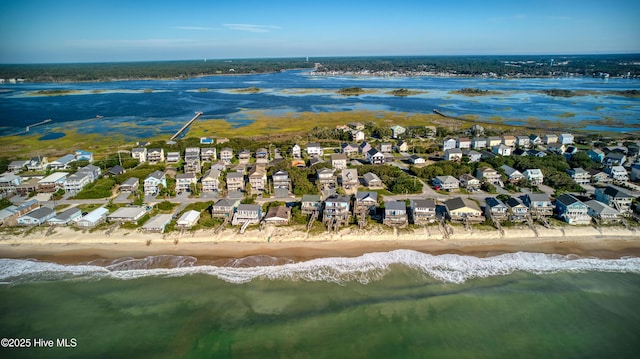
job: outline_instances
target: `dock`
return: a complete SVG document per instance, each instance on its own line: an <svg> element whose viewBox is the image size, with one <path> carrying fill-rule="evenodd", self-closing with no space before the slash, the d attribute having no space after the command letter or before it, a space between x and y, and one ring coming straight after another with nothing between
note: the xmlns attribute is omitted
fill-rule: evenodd
<svg viewBox="0 0 640 359"><path fill-rule="evenodd" d="M173 141L176 138L184 131L196 120L204 113L200 112L196 112L196 115L189 121L183 126L171 137L169 141Z"/></svg>
<svg viewBox="0 0 640 359"><path fill-rule="evenodd" d="M45 124L52 121L51 119L47 119L40 122L26 126L26 128L25 132L29 132L30 130L30 128Z"/></svg>

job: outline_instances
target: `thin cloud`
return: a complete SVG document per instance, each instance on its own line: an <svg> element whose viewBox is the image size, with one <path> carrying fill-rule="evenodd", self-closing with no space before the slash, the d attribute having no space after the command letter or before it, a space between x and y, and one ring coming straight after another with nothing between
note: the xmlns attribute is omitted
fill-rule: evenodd
<svg viewBox="0 0 640 359"><path fill-rule="evenodd" d="M222 25L228 29L250 32L259 33L269 32L273 30L277 30L281 28L279 26L269 25L242 24L224 24Z"/></svg>
<svg viewBox="0 0 640 359"><path fill-rule="evenodd" d="M218 28L208 27L187 26L186 26L177 26L173 28L180 30L197 31L209 31L218 30Z"/></svg>

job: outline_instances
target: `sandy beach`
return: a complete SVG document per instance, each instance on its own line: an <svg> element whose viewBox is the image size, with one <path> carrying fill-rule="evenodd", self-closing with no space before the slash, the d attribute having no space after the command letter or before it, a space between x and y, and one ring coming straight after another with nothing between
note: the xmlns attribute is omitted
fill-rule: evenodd
<svg viewBox="0 0 640 359"><path fill-rule="evenodd" d="M337 233L327 233L311 235L283 227L268 227L261 231L253 230L240 234L235 230L228 229L216 234L211 231L159 234L144 233L134 230L118 229L107 236L103 231L83 232L61 227L46 236L46 229L39 229L24 236L0 234L0 258L32 258L60 263L78 263L95 259L112 259L124 257L143 257L157 255L190 255L202 260L230 258L240 258L257 255L288 258L298 261L324 257L352 257L371 252L381 252L399 249L409 249L432 254L455 253L482 257L505 253L525 251L553 254L573 254L586 257L617 258L628 256L640 256L640 231L618 227L597 228L589 227L538 228L538 237L527 227L506 229L503 237L498 231L484 230L465 231L461 228L456 228L453 235L445 239L435 226L412 230L402 230L396 233L376 228L372 230L361 230L345 229Z"/></svg>

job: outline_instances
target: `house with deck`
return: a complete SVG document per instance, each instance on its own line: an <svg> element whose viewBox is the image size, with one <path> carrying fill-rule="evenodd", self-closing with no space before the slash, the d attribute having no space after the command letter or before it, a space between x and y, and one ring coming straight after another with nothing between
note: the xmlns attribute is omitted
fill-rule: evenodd
<svg viewBox="0 0 640 359"><path fill-rule="evenodd" d="M367 161L372 164L384 164L386 160L385 155L374 148L371 148L366 154Z"/></svg>
<svg viewBox="0 0 640 359"><path fill-rule="evenodd" d="M528 206L523 203L519 198L515 197L511 197L504 202L508 208L509 215L508 216L508 220L512 222L526 222L529 214L529 210Z"/></svg>
<svg viewBox="0 0 640 359"><path fill-rule="evenodd" d="M504 221L508 219L508 208L504 202L497 198L493 197L487 197L485 200L486 204L484 208L484 212L487 218L492 218L498 221Z"/></svg>
<svg viewBox="0 0 640 359"><path fill-rule="evenodd" d="M145 163L147 160L147 149L143 147L137 147L139 148L134 148L131 150L131 154L132 158L136 159L141 163Z"/></svg>
<svg viewBox="0 0 640 359"><path fill-rule="evenodd" d="M553 216L554 207L548 194L544 193L530 193L525 195L524 199L524 203L529 207L529 211L532 215L545 216Z"/></svg>
<svg viewBox="0 0 640 359"><path fill-rule="evenodd" d="M371 172L370 172L363 174L363 181L365 185L366 186L370 188L383 188L383 184L380 178L375 174Z"/></svg>
<svg viewBox="0 0 640 359"><path fill-rule="evenodd" d="M332 190L337 188L337 180L334 174L334 169L327 168L323 168L318 170L316 174L317 176L317 181L322 191L327 190Z"/></svg>
<svg viewBox="0 0 640 359"><path fill-rule="evenodd" d="M245 181L244 174L239 172L228 172L226 176L227 188L228 192L235 191L244 191L245 189Z"/></svg>
<svg viewBox="0 0 640 359"><path fill-rule="evenodd" d="M192 227L196 225L198 222L200 218L201 214L199 211L194 210L190 210L185 212L180 216L176 222L177 227L183 229L187 229Z"/></svg>
<svg viewBox="0 0 640 359"><path fill-rule="evenodd" d="M467 198L456 197L446 201L445 205L447 213L447 217L453 222L466 222L466 221L479 223L485 220L485 218L477 203Z"/></svg>
<svg viewBox="0 0 640 359"><path fill-rule="evenodd" d="M216 203L211 206L211 216L215 218L227 218L231 219L236 208L239 204L240 201L238 200L223 198L225 199L219 199Z"/></svg>
<svg viewBox="0 0 640 359"><path fill-rule="evenodd" d="M257 164L253 166L249 172L248 178L251 185L252 193L261 193L265 191L267 183L267 173L266 169L264 165Z"/></svg>
<svg viewBox="0 0 640 359"><path fill-rule="evenodd" d="M152 164L155 164L160 163L165 161L165 156L164 149L160 148L151 148L147 150L147 161Z"/></svg>
<svg viewBox="0 0 640 359"><path fill-rule="evenodd" d="M405 201L385 201L385 209L384 213L383 224L390 226L399 227L406 227L408 224L407 207Z"/></svg>
<svg viewBox="0 0 640 359"><path fill-rule="evenodd" d="M449 161L458 161L462 160L463 154L461 149L457 148L452 148L454 149L448 149L444 151L444 160Z"/></svg>
<svg viewBox="0 0 640 359"><path fill-rule="evenodd" d="M591 176L587 171L580 167L576 168L568 169L565 172L578 184L582 185L585 184L589 184L591 180Z"/></svg>
<svg viewBox="0 0 640 359"><path fill-rule="evenodd" d="M216 161L217 159L217 149L214 147L211 147L207 148L201 148L200 157L201 161Z"/></svg>
<svg viewBox="0 0 640 359"><path fill-rule="evenodd" d="M67 155L61 157L49 163L49 169L54 171L59 170L69 169L69 166L71 163L76 161L75 155L71 154L67 154Z"/></svg>
<svg viewBox="0 0 640 359"><path fill-rule="evenodd" d="M64 182L64 189L66 193L74 194L74 195L81 191L85 186L92 182L90 173L78 171L78 172L68 176Z"/></svg>
<svg viewBox="0 0 640 359"><path fill-rule="evenodd" d="M40 193L51 193L55 192L59 189L64 189L64 184L67 178L68 173L64 172L54 172L48 176L38 181L37 191Z"/></svg>
<svg viewBox="0 0 640 359"><path fill-rule="evenodd" d="M378 198L376 192L358 191L355 196L354 209L354 215L357 215L358 213L365 212L369 214L375 214L378 203Z"/></svg>
<svg viewBox="0 0 640 359"><path fill-rule="evenodd" d="M502 165L500 168L504 171L506 175L509 182L513 183L517 183L523 180L524 179L524 175L519 171L507 165Z"/></svg>
<svg viewBox="0 0 640 359"><path fill-rule="evenodd" d="M355 155L359 152L358 146L348 143L342 143L341 148L341 153L347 157L351 157Z"/></svg>
<svg viewBox="0 0 640 359"><path fill-rule="evenodd" d="M284 198L288 197L292 190L292 184L287 171L280 170L272 174L272 179L275 197L279 198Z"/></svg>
<svg viewBox="0 0 640 359"><path fill-rule="evenodd" d="M46 207L41 207L21 216L17 220L17 224L23 226L35 226L43 224L48 220L55 217L55 212L52 208Z"/></svg>
<svg viewBox="0 0 640 359"><path fill-rule="evenodd" d="M464 188L470 191L477 190L480 188L480 180L479 180L473 176L467 173L463 173L465 174L460 175L459 180L461 189L462 188Z"/></svg>
<svg viewBox="0 0 640 359"><path fill-rule="evenodd" d="M268 210L266 215L264 217L263 221L266 223L276 225L285 225L289 224L291 217L291 208L284 206L278 206L276 207L272 207Z"/></svg>
<svg viewBox="0 0 640 359"><path fill-rule="evenodd" d="M435 222L436 220L436 205L434 199L412 199L410 202L410 211L412 220L414 224L419 225Z"/></svg>
<svg viewBox="0 0 640 359"><path fill-rule="evenodd" d="M322 202L320 197L321 196L317 195L306 194L302 196L301 203L301 213L307 215L317 212L321 211L322 207Z"/></svg>
<svg viewBox="0 0 640 359"><path fill-rule="evenodd" d="M406 128L402 126L398 125L395 125L391 127L392 135L392 137L396 139L400 137L402 134L406 133Z"/></svg>
<svg viewBox="0 0 640 359"><path fill-rule="evenodd" d="M57 214L53 217L47 220L46 223L50 225L56 226L56 225L60 226L69 225L73 223L82 217L82 213L80 209L76 207L71 207Z"/></svg>
<svg viewBox="0 0 640 359"><path fill-rule="evenodd" d="M588 207L574 196L570 194L562 194L556 198L556 208L559 218L572 225L586 224L590 224L591 218L588 213Z"/></svg>
<svg viewBox="0 0 640 359"><path fill-rule="evenodd" d="M530 184L534 185L538 185L543 183L544 181L544 177L542 171L539 169L527 169L522 173L524 177L528 180Z"/></svg>
<svg viewBox="0 0 640 359"><path fill-rule="evenodd" d="M105 207L99 207L90 212L86 215L76 221L78 227L85 228L94 227L106 221L107 216L109 212Z"/></svg>
<svg viewBox="0 0 640 359"><path fill-rule="evenodd" d="M476 137L471 140L471 148L476 149L483 149L487 148L487 139L484 137Z"/></svg>
<svg viewBox="0 0 640 359"><path fill-rule="evenodd" d="M618 165L616 166L612 166L606 169L605 172L609 174L610 176L614 181L625 182L629 179L627 170L622 166Z"/></svg>
<svg viewBox="0 0 640 359"><path fill-rule="evenodd" d="M128 206L126 207L121 207L116 210L112 213L107 215L107 220L110 222L136 222L146 214L145 208L140 206Z"/></svg>
<svg viewBox="0 0 640 359"><path fill-rule="evenodd" d="M324 150L319 143L308 143L306 146L306 150L307 154L311 157L320 157L324 156Z"/></svg>
<svg viewBox="0 0 640 359"><path fill-rule="evenodd" d="M346 168L341 171L340 184L345 190L356 189L359 184L357 169L353 168L352 169Z"/></svg>
<svg viewBox="0 0 640 359"><path fill-rule="evenodd" d="M481 167L476 170L476 176L480 181L484 181L491 184L496 185L500 184L502 182L500 173L499 173L494 169L490 167Z"/></svg>
<svg viewBox="0 0 640 359"><path fill-rule="evenodd" d="M224 147L220 152L220 158L223 163L227 165L231 163L233 159L234 155L233 149L232 149L228 147Z"/></svg>
<svg viewBox="0 0 640 359"><path fill-rule="evenodd" d="M191 186L197 184L197 178L195 173L184 173L176 175L176 192L179 194L185 192L191 192Z"/></svg>
<svg viewBox="0 0 640 359"><path fill-rule="evenodd" d="M119 189L121 191L119 192L129 193L133 193L137 191L139 187L139 179L135 177L131 177L127 179L120 185Z"/></svg>
<svg viewBox="0 0 640 359"><path fill-rule="evenodd" d="M324 225L327 226L328 230L336 230L344 226L348 225L350 218L350 198L343 196L333 196L326 199L324 203L324 207L322 219Z"/></svg>
<svg viewBox="0 0 640 359"><path fill-rule="evenodd" d="M588 214L598 223L606 223L620 221L623 219L619 211L612 207L606 204L596 200L590 200L583 203L588 206Z"/></svg>
<svg viewBox="0 0 640 359"><path fill-rule="evenodd" d="M623 188L614 185L610 185L606 187L600 187L596 188L595 193L596 200L608 205L619 211L623 215L630 214L632 211L631 205L634 198L636 198L633 193Z"/></svg>
<svg viewBox="0 0 640 359"><path fill-rule="evenodd" d="M443 140L442 145L442 150L445 151L449 149L451 149L456 148L457 144L457 140L454 138L447 138Z"/></svg>
<svg viewBox="0 0 640 359"><path fill-rule="evenodd" d="M347 167L347 159L346 155L338 153L337 154L333 154L330 156L331 166L337 170L341 170Z"/></svg>
<svg viewBox="0 0 640 359"><path fill-rule="evenodd" d="M207 193L216 192L220 192L220 178L221 172L217 169L212 168L206 172L201 179L202 191Z"/></svg>

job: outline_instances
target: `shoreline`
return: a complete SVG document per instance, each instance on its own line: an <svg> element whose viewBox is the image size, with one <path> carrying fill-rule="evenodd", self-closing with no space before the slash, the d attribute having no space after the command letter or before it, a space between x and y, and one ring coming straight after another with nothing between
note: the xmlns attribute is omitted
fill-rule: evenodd
<svg viewBox="0 0 640 359"><path fill-rule="evenodd" d="M531 230L523 228L507 229L503 238L497 231L460 231L447 240L439 234L427 234L422 229L400 234L359 232L315 235L305 238L306 233L276 228L268 228L261 232L255 230L239 235L228 230L216 235L208 231L201 231L180 236L174 233L166 235L119 230L108 236L103 233L84 233L65 228L58 228L50 237L38 232L19 238L3 238L0 242L0 258L32 259L63 264L76 264L99 259L110 260L127 257L141 258L161 255L192 256L203 262L226 259L236 259L262 255L288 259L298 262L319 258L340 257L354 257L373 252L386 252L401 249L411 250L435 255L454 254L482 257L488 257L506 253L527 252L613 259L628 257L640 257L640 232L621 228L607 228L602 232L592 227L539 229L539 236L535 237Z"/></svg>

